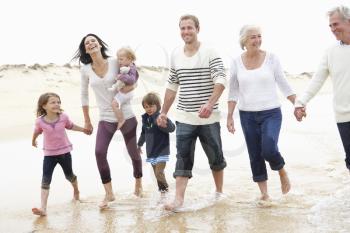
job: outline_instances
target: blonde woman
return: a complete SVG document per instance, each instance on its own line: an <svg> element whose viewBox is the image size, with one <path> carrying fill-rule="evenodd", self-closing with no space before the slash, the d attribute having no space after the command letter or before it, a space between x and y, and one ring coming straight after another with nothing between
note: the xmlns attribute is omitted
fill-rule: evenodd
<svg viewBox="0 0 350 233"><path fill-rule="evenodd" d="M261 200L268 200L269 196L267 186L267 179L268 179L265 161L268 162L272 170L278 171L280 176L282 193L285 194L289 191L291 186L284 166L285 162L278 148L278 140L281 126L282 118L281 110L276 88L276 84L287 99L294 103L296 97L285 78L282 68L278 59L274 54L265 51L260 48L262 41L261 30L258 26L250 25L245 25L240 32L240 45L244 52L232 62L228 104L227 127L230 133L235 133L233 114L237 104L238 106L242 129L244 134L250 160L251 169L253 174L253 181L257 183L261 193Z"/></svg>

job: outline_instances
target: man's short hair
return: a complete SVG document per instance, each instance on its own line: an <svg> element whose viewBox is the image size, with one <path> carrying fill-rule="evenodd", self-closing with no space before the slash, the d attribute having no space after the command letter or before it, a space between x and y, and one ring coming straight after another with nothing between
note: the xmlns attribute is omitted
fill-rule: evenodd
<svg viewBox="0 0 350 233"><path fill-rule="evenodd" d="M196 29L199 29L199 21L197 17L193 15L187 14L182 16L181 16L179 21L179 25L180 25L181 21L190 19L191 20L194 22Z"/></svg>

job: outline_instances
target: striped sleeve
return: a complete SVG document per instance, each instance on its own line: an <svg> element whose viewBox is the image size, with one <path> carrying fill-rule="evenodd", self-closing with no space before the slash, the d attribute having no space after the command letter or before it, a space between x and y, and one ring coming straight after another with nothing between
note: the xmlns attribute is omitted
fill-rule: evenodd
<svg viewBox="0 0 350 233"><path fill-rule="evenodd" d="M212 79L215 84L221 84L225 86L226 86L226 75L225 70L222 59L218 54L218 53L213 50L212 49L209 63L209 65Z"/></svg>
<svg viewBox="0 0 350 233"><path fill-rule="evenodd" d="M177 91L179 87L179 81L176 69L174 63L174 52L171 57L170 72L169 71L168 83L167 88L173 91L177 92Z"/></svg>

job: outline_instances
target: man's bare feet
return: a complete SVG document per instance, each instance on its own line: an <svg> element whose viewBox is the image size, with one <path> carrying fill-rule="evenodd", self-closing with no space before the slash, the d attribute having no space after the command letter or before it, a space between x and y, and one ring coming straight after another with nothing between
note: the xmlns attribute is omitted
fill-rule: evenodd
<svg viewBox="0 0 350 233"><path fill-rule="evenodd" d="M173 202L165 204L164 207L165 210L170 211L174 211L179 208L182 207L183 203L183 200L179 200L175 199Z"/></svg>
<svg viewBox="0 0 350 233"><path fill-rule="evenodd" d="M119 120L118 118L118 121L117 126L117 130L121 129L125 122L125 119L123 118Z"/></svg>
<svg viewBox="0 0 350 233"><path fill-rule="evenodd" d="M270 199L269 195L266 193L262 193L260 199L262 201L269 201Z"/></svg>
<svg viewBox="0 0 350 233"><path fill-rule="evenodd" d="M106 195L105 197L99 205L100 210L101 209L104 209L108 207L108 202L113 202L115 199L114 195Z"/></svg>
<svg viewBox="0 0 350 233"><path fill-rule="evenodd" d="M135 186L134 195L138 197L142 197L143 190L142 185L142 180L141 178L137 178L136 180L135 178Z"/></svg>
<svg viewBox="0 0 350 233"><path fill-rule="evenodd" d="M290 191L291 187L291 186L287 173L283 173L285 174L280 174L281 189L283 194L287 194Z"/></svg>
<svg viewBox="0 0 350 233"><path fill-rule="evenodd" d="M43 210L38 208L32 208L32 212L34 215L45 216L46 216L46 211Z"/></svg>

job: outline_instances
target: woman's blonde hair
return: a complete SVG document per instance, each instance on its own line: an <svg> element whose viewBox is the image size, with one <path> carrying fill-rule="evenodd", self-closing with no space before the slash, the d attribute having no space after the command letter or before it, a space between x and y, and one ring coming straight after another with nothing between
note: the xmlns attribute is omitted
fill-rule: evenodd
<svg viewBox="0 0 350 233"><path fill-rule="evenodd" d="M245 25L241 28L239 36L239 41L241 49L244 50L245 46L245 42L246 43L248 38L249 32L254 31L259 31L257 32L261 33L261 28L259 26L255 25Z"/></svg>

